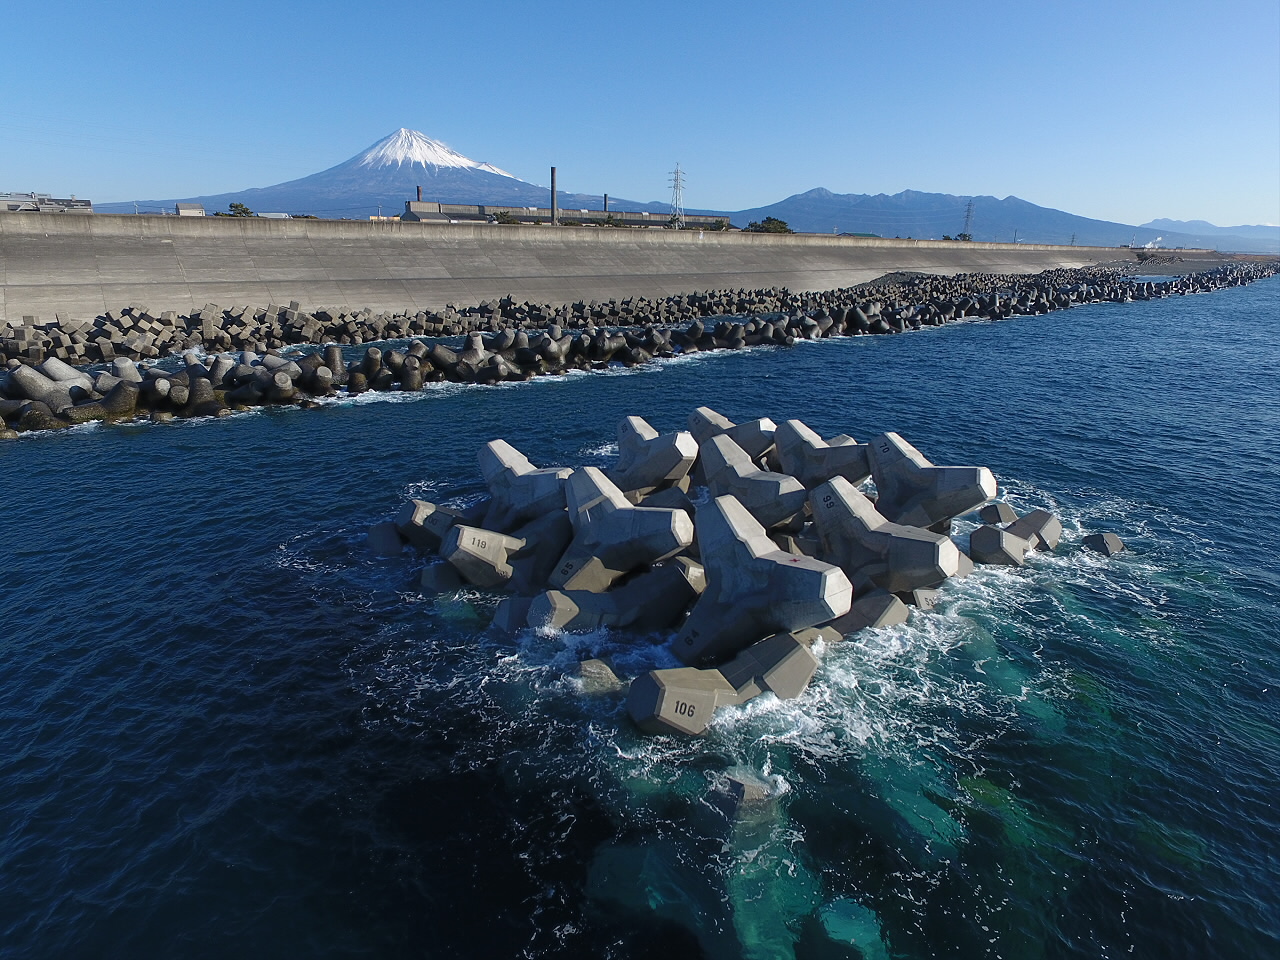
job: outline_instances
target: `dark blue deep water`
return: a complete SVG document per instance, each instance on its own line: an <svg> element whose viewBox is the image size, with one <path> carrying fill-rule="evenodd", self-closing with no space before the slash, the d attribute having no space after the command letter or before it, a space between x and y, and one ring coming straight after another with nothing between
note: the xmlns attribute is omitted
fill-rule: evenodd
<svg viewBox="0 0 1280 960"><path fill-rule="evenodd" d="M91 427L0 444L3 538L0 550L0 957L754 957L1255 958L1280 956L1280 380L1280 276L1248 287L1165 301L1087 306L1036 318L694 357L626 372L573 376L499 388L458 388L162 426ZM586 698L566 675L575 660L602 653L631 675L668 662L658 639L608 635L498 637L485 629L495 598L478 593L431 597L415 589L420 558L375 559L364 532L410 496L438 499L478 494L477 446L504 435L540 465L607 462L617 420L636 413L669 432L703 403L735 419L800 417L824 434L899 431L936 462L990 465L1013 504L1057 511L1067 532L1056 554L947 585L934 612L826 648L818 677L801 700L767 697L723 714L705 739L642 738L612 698ZM732 822L706 799L738 769L765 780L776 798L758 816ZM1108 561L1080 549L1083 535L1116 531L1132 550Z"/></svg>

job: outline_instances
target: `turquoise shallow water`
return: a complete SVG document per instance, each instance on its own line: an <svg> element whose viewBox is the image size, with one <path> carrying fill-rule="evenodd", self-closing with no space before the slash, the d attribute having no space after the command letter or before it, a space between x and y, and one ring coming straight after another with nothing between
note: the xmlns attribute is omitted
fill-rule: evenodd
<svg viewBox="0 0 1280 960"><path fill-rule="evenodd" d="M1215 294L1125 305L1099 304L1034 318L692 357L637 369L492 388L457 387L178 425L81 428L0 445L4 500L0 713L7 747L0 765L0 957L254 956L965 957L1265 957L1280 954L1280 810L1280 567L1270 540L1280 518L1280 377L1275 340L1280 278ZM733 418L800 416L825 435L898 430L937 462L988 464L1015 505L1056 510L1067 532L1057 554L948 585L936 611L825 650L818 678L800 701L759 700L722 716L706 739L642 738L611 699L584 699L565 674L575 660L604 653L632 674L669 661L658 636L497 637L484 630L494 599L475 591L438 599L415 591L417 559L378 560L365 549L363 531L409 496L446 499L479 493L476 447L504 435L540 465L607 462L616 420L634 413L669 431L704 402ZM775 798L757 817L731 823L707 798L737 769L768 782ZM1083 535L1115 530L1132 550L1107 561L1079 549Z"/></svg>

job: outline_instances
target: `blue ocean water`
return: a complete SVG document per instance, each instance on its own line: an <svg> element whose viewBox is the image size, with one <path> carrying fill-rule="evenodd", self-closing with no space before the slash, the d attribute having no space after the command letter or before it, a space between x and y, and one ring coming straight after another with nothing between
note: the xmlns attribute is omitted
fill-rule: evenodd
<svg viewBox="0 0 1280 960"><path fill-rule="evenodd" d="M493 388L453 386L182 424L79 428L0 444L5 509L0 646L0 957L1005 957L1267 957L1280 955L1280 565L1271 541L1280 521L1280 372L1275 339L1280 277L1210 295L1082 307L1040 317L716 354ZM568 674L577 659L603 654L630 675L670 662L660 638L598 634L502 637L484 629L496 598L474 590L437 598L416 589L420 558L376 559L364 532L410 496L444 500L479 494L476 447L503 435L540 465L608 462L616 421L637 413L667 432L703 403L735 419L798 416L824 434L899 431L936 462L990 465L1011 503L1053 509L1065 522L1063 545L1016 570L986 568L946 587L936 610L824 649L816 681L796 702L765 697L724 713L701 740L641 737L612 697L585 697ZM747 772L767 784L774 799L747 818L727 818L713 799L729 774ZM1114 530L1131 550L1108 560L1080 549L1083 535Z"/></svg>

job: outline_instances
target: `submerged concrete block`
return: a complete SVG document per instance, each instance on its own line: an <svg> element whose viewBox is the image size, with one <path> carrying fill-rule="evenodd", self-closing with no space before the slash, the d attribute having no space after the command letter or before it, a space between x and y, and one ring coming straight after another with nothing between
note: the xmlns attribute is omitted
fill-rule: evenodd
<svg viewBox="0 0 1280 960"><path fill-rule="evenodd" d="M690 433L682 431L673 434L661 435L641 417L631 416L621 421L618 427L619 460L606 474L624 494L646 494L657 488L683 479L689 472L697 458L698 445Z"/></svg>
<svg viewBox="0 0 1280 960"><path fill-rule="evenodd" d="M399 556L404 545L398 533L394 523L387 521L370 526L367 537L370 548L380 557L390 557Z"/></svg>
<svg viewBox="0 0 1280 960"><path fill-rule="evenodd" d="M1000 527L985 525L977 528L971 533L969 555L975 563L994 565L1021 566L1025 561L1026 554L1031 548L1030 542Z"/></svg>
<svg viewBox="0 0 1280 960"><path fill-rule="evenodd" d="M852 601L853 588L841 568L821 561L780 551L768 538L759 522L733 497L722 496L699 508L696 520L700 551L707 575L707 586L672 645L677 658L687 664L722 661L770 633L793 631L823 623L847 612Z"/></svg>
<svg viewBox="0 0 1280 960"><path fill-rule="evenodd" d="M1087 535L1082 542L1084 547L1107 556L1111 556L1125 550L1126 546L1120 538L1114 533L1107 532Z"/></svg>
<svg viewBox="0 0 1280 960"><path fill-rule="evenodd" d="M548 581L559 589L603 592L625 573L676 555L693 543L694 525L688 514L681 510L632 506L616 486L597 467L587 467L573 472L566 486L569 514L575 536Z"/></svg>
<svg viewBox="0 0 1280 960"><path fill-rule="evenodd" d="M439 506L425 501L414 499L405 503L397 514L394 522L399 533L406 541L419 550L428 551L437 551L443 539L451 527L461 519L461 512L455 508Z"/></svg>
<svg viewBox="0 0 1280 960"><path fill-rule="evenodd" d="M712 438L701 447L702 465L707 485L714 497L729 495L734 497L766 528L795 525L805 506L808 496L803 484L793 476L761 470L732 439L723 434Z"/></svg>
<svg viewBox="0 0 1280 960"><path fill-rule="evenodd" d="M619 692L624 686L609 665L601 660L593 658L580 662L577 669L578 678L582 688L582 692L587 695L604 695Z"/></svg>
<svg viewBox="0 0 1280 960"><path fill-rule="evenodd" d="M510 562L510 556L525 545L523 540L486 529L456 523L446 535L441 546L441 556L451 564L467 582L479 587L491 589L504 585L511 577L513 572Z"/></svg>
<svg viewBox="0 0 1280 960"><path fill-rule="evenodd" d="M850 438L842 436L830 444L800 420L786 420L776 431L775 442L778 459L783 472L797 478L809 490L836 477L842 477L857 486L871 475L867 446L858 444Z"/></svg>
<svg viewBox="0 0 1280 960"><path fill-rule="evenodd" d="M489 513L485 517L485 527L504 530L565 506L564 484L573 471L569 468L535 468L525 456L505 440L499 439L486 444L479 453L480 468L492 497Z"/></svg>
<svg viewBox="0 0 1280 960"><path fill-rule="evenodd" d="M526 621L532 627L571 630L590 630L607 627L645 632L666 629L676 624L689 606L705 588L705 575L701 565L686 557L677 557L662 564L650 571L639 575L624 585L602 593L550 590L533 599Z"/></svg>
<svg viewBox="0 0 1280 960"><path fill-rule="evenodd" d="M810 498L815 525L823 545L823 558L840 566L858 590L873 585L895 593L935 586L959 571L959 549L948 537L919 528L889 522L876 510L875 506L844 477L837 477L815 488Z"/></svg>
<svg viewBox="0 0 1280 960"><path fill-rule="evenodd" d="M1019 518L1005 528L1010 533L1030 542L1033 548L1040 551L1053 551L1061 539L1062 529L1060 521L1046 510L1037 509Z"/></svg>
<svg viewBox="0 0 1280 960"><path fill-rule="evenodd" d="M921 527L929 527L949 520L977 508L996 495L996 482L990 470L984 467L934 466L915 447L895 433L889 432L880 435L868 444L870 463L878 494L877 511L892 522Z"/></svg>
<svg viewBox="0 0 1280 960"><path fill-rule="evenodd" d="M421 587L425 592L438 594L452 592L461 588L465 582L454 566L446 562L431 564L422 570L419 582Z"/></svg>

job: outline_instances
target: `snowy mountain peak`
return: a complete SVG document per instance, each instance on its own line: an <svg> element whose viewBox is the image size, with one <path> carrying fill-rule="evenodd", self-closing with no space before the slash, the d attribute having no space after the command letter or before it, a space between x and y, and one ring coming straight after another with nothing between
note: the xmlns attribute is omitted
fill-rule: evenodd
<svg viewBox="0 0 1280 960"><path fill-rule="evenodd" d="M418 131L401 128L372 146L357 158L358 165L375 169L392 166L417 165L433 168L449 168L477 170L515 179L513 175L490 164L474 161L453 150L443 143L430 138Z"/></svg>

